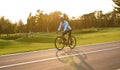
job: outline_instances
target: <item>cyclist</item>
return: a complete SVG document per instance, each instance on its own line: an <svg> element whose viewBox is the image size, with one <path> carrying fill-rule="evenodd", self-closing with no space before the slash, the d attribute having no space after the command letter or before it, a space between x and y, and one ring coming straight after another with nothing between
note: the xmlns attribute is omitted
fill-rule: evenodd
<svg viewBox="0 0 120 70"><path fill-rule="evenodd" d="M66 43L66 39L65 36L68 32L68 35L71 39L71 35L72 29L69 24L64 18L64 15L60 16L60 21L61 21L58 28L58 33L60 31L63 26L64 28L62 32L62 38L64 42L65 43Z"/></svg>

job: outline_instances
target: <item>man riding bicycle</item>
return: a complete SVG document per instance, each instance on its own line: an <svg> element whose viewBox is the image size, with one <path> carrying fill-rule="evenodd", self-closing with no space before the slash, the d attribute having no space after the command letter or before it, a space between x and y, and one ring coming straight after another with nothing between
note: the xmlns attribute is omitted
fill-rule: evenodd
<svg viewBox="0 0 120 70"><path fill-rule="evenodd" d="M63 26L64 28L62 32L62 38L64 42L65 43L66 43L66 39L65 36L68 32L68 36L71 37L71 34L72 30L68 22L64 19L64 15L63 14L60 18L60 22L61 21L58 28L58 33L60 31Z"/></svg>

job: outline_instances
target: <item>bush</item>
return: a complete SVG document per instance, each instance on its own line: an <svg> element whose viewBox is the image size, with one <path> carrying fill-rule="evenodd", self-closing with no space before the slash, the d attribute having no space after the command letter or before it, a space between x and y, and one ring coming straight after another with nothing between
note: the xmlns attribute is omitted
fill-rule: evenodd
<svg viewBox="0 0 120 70"><path fill-rule="evenodd" d="M0 39L7 40L14 40L22 37L22 35L12 35L10 36L1 36Z"/></svg>

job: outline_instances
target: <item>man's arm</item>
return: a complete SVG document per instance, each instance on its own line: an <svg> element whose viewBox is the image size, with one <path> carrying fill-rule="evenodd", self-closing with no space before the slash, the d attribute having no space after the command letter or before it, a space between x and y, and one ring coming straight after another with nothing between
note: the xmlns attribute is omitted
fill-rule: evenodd
<svg viewBox="0 0 120 70"><path fill-rule="evenodd" d="M61 29L62 23L61 25L61 22L58 28L58 33Z"/></svg>

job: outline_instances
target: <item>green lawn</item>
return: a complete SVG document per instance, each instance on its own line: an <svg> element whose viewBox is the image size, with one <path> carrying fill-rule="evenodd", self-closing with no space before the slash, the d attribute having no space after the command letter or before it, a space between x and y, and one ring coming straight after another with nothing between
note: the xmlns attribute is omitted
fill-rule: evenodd
<svg viewBox="0 0 120 70"><path fill-rule="evenodd" d="M31 34L29 38L24 38L24 37L14 40L4 40L0 39L0 55L5 54L15 53L20 52L32 51L36 50L40 50L54 48L54 40L56 36L59 36L55 33L33 33L35 34ZM86 29L73 31L73 35L76 37L77 41L77 45L90 44L104 42L108 42L120 40L120 28L97 28L99 29L95 28L90 28L92 29Z"/></svg>

